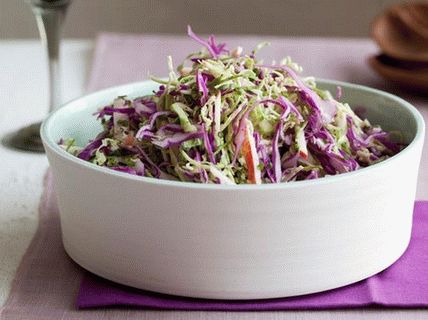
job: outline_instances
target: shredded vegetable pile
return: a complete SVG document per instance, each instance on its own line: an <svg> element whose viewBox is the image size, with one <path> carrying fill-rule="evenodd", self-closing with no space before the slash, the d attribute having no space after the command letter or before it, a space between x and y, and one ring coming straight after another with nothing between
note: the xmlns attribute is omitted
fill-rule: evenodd
<svg viewBox="0 0 428 320"><path fill-rule="evenodd" d="M188 35L204 47L201 51L191 54L175 71L172 60L168 57L169 75L167 80L152 78L161 85L153 94L131 100L125 96L119 97L111 104L100 109L97 115L105 128L96 138L83 148L76 146L72 138L61 142L62 147L79 158L115 170L142 176L200 183L245 184L277 183L313 179L353 171L384 160L400 151L403 146L392 142L388 133L357 116L346 103L337 102L328 91L320 90L312 78L302 79L298 74L300 67L287 58L278 65L267 65L257 60L255 54L263 45L245 55L240 47L229 51L224 44L217 44L213 35L206 40L199 38L188 26Z"/></svg>

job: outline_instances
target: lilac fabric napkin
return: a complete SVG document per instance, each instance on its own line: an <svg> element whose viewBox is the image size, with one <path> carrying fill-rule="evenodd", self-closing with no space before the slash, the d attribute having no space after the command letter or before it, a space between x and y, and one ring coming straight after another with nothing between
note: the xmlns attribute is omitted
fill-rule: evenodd
<svg viewBox="0 0 428 320"><path fill-rule="evenodd" d="M256 310L260 311L273 310L345 308L368 306L400 307L404 308L417 307L428 307L428 202L415 202L412 237L408 248L402 257L389 268L370 278L348 286L320 293L297 297L261 300L235 301L193 299L159 294L135 289L119 285L87 273L82 281L77 301L77 307L84 308L122 306L128 306L146 308L185 310L212 310L245 311Z"/></svg>

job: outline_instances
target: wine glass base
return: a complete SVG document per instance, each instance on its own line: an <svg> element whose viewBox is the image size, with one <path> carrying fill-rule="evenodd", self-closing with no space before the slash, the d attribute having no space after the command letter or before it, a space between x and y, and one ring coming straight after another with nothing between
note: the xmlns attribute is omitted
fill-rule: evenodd
<svg viewBox="0 0 428 320"><path fill-rule="evenodd" d="M39 153L44 153L44 149L40 135L40 131L41 121L22 128L15 132L13 132L3 138L2 143L4 145L7 147L17 149L24 151L34 152Z"/></svg>

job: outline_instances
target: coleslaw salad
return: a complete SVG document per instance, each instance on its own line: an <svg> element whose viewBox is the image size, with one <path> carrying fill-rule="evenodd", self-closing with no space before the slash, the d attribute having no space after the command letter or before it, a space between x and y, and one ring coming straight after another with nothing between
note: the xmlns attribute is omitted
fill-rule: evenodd
<svg viewBox="0 0 428 320"><path fill-rule="evenodd" d="M312 78L302 79L298 74L301 68L287 57L278 65L266 65L257 60L256 54L265 44L245 55L240 47L228 51L225 44L217 44L215 37L211 36L206 40L199 37L188 26L188 35L203 46L202 50L189 55L175 70L172 59L168 58L169 74L167 79L151 78L159 83L159 88L151 95L131 100L125 96L119 97L111 104L100 109L97 116L105 128L96 138L83 148L76 146L72 138L61 142L61 146L81 159L115 170L141 176L201 183L244 184L277 183L313 179L353 171L384 160L400 151L403 146L392 141L390 134L362 119L355 114L348 104L337 101L328 91L320 90ZM340 87L336 95L340 99L341 91Z"/></svg>

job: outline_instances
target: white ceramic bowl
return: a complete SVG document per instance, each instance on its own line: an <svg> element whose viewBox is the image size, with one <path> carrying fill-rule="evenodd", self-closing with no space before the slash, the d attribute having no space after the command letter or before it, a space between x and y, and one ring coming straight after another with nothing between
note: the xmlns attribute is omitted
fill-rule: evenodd
<svg viewBox="0 0 428 320"><path fill-rule="evenodd" d="M43 124L41 134L52 170L59 204L64 247L72 259L88 270L105 278L134 287L170 294L194 297L230 299L254 299L292 296L317 292L353 283L377 273L394 263L406 249L410 237L417 176L424 136L424 122L417 110L405 101L393 95L366 87L331 81L319 81L320 86L332 90L338 85L342 85L344 102L367 107L367 116L373 123L382 125L385 130L401 130L409 145L397 155L379 164L353 172L314 180L281 184L228 186L196 184L139 177L99 167L72 156L56 145L60 138L73 137L82 145L95 136L101 128L92 113L99 107L109 103L118 95L137 96L150 93L156 86L153 82L135 83L105 90L74 100L48 117Z"/></svg>

